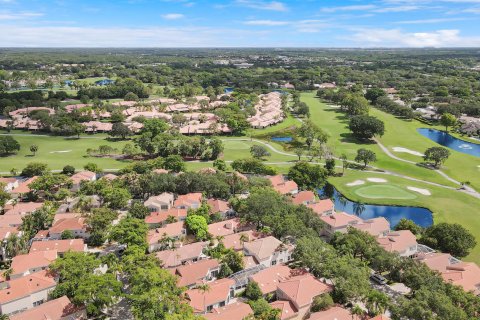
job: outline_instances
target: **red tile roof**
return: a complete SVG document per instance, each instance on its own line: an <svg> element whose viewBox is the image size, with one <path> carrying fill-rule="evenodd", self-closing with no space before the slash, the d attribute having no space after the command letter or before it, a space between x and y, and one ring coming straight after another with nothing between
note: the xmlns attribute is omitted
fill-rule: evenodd
<svg viewBox="0 0 480 320"><path fill-rule="evenodd" d="M257 283L263 294L267 294L270 293L275 292L280 281L281 280L285 280L289 279L292 275L293 270L287 266L283 265L278 265L262 270L255 274L250 277L251 280Z"/></svg>
<svg viewBox="0 0 480 320"><path fill-rule="evenodd" d="M49 233L61 233L64 231L69 230L73 231L74 230L86 230L87 226L86 221L86 219L82 217L71 217L69 218L64 218L56 221L49 230Z"/></svg>
<svg viewBox="0 0 480 320"><path fill-rule="evenodd" d="M213 237L220 236L227 236L227 235L235 233L235 231L240 225L240 219L236 218L232 219L231 219L214 223L208 225L208 231Z"/></svg>
<svg viewBox="0 0 480 320"><path fill-rule="evenodd" d="M311 191L302 191L298 193L292 200L293 203L298 205L302 204L306 204L308 202L314 202L315 200L315 194Z"/></svg>
<svg viewBox="0 0 480 320"><path fill-rule="evenodd" d="M12 275L22 274L32 269L37 268L48 267L52 262L56 260L57 256L57 250L53 250L51 251L43 251L33 252L26 254L18 255L13 258L11 263Z"/></svg>
<svg viewBox="0 0 480 320"><path fill-rule="evenodd" d="M148 244L155 244L165 236L172 237L179 237L183 235L184 233L185 228L183 220L175 223L168 224L160 228L154 229L155 230L150 230L147 235L147 240Z"/></svg>
<svg viewBox="0 0 480 320"><path fill-rule="evenodd" d="M176 199L174 203L174 207L184 206L189 207L193 206L194 205L200 205L202 200L202 193L190 193L183 195L179 195L177 199Z"/></svg>
<svg viewBox="0 0 480 320"><path fill-rule="evenodd" d="M307 207L311 208L317 215L322 215L326 213L327 212L332 212L334 209L334 204L332 200L328 199L322 199L324 200L320 200L312 204L308 204Z"/></svg>
<svg viewBox="0 0 480 320"><path fill-rule="evenodd" d="M235 285L235 281L231 279L226 278L207 283L210 289L206 292L196 289L191 289L186 291L186 295L190 302L190 306L193 307L195 312L203 312L207 306L215 304L224 301L226 301L229 295L230 289L232 287Z"/></svg>
<svg viewBox="0 0 480 320"><path fill-rule="evenodd" d="M254 241L255 240L259 238L261 236L257 232L250 230L246 231L240 232L234 234L226 235L222 240L222 241L224 245L227 249L233 249L237 251L242 250L243 250L243 245L240 239L242 235L246 236L248 240L246 242Z"/></svg>
<svg viewBox="0 0 480 320"><path fill-rule="evenodd" d="M281 281L278 286L278 290L282 291L288 298L297 308L301 308L308 305L312 303L314 298L319 295L332 291L332 287L328 285L323 283L311 275L307 274L290 278L289 280Z"/></svg>
<svg viewBox="0 0 480 320"><path fill-rule="evenodd" d="M38 176L34 176L21 183L19 183L18 187L13 189L10 193L21 194L27 193L31 191L28 185L34 181L38 178Z"/></svg>
<svg viewBox="0 0 480 320"><path fill-rule="evenodd" d="M222 212L221 213L228 211L230 208L229 204L227 201L216 199L209 199L208 198L207 203L210 207L211 214L212 213Z"/></svg>
<svg viewBox="0 0 480 320"><path fill-rule="evenodd" d="M189 286L199 282L207 276L209 270L218 269L220 265L219 261L216 259L204 259L206 260L201 260L193 263L182 266L177 267L175 273L180 277L177 284L181 287L185 286Z"/></svg>
<svg viewBox="0 0 480 320"><path fill-rule="evenodd" d="M363 220L359 217L342 212L339 212L334 214L320 217L322 221L323 221L334 228L340 228L345 227L363 222Z"/></svg>
<svg viewBox="0 0 480 320"><path fill-rule="evenodd" d="M163 267L166 268L174 267L180 265L184 261L192 260L197 259L201 256L203 249L208 245L204 242L197 242L191 244L182 246L174 250L166 250L160 251L156 253L156 258L160 260Z"/></svg>
<svg viewBox="0 0 480 320"><path fill-rule="evenodd" d="M82 181L92 180L96 177L96 173L92 172L87 170L88 171L81 171L77 173L76 173L70 177L73 182L73 184L78 184Z"/></svg>
<svg viewBox="0 0 480 320"><path fill-rule="evenodd" d="M249 315L253 314L253 311L249 305L245 303L241 302L237 302L225 306L213 309L212 311L203 315L207 320L242 320Z"/></svg>
<svg viewBox="0 0 480 320"><path fill-rule="evenodd" d="M145 218L145 223L150 224L161 224L165 222L170 216L175 217L177 221L186 218L187 214L187 209L183 209L171 208L167 210L159 212L153 212Z"/></svg>
<svg viewBox="0 0 480 320"><path fill-rule="evenodd" d="M68 251L81 252L85 251L85 245L83 239L69 239L65 240L56 240L38 241L34 241L31 246L30 252L55 250L60 253L63 253Z"/></svg>
<svg viewBox="0 0 480 320"><path fill-rule="evenodd" d="M369 220L364 220L362 223L354 225L353 227L360 230L367 232L371 235L376 237L390 231L390 225L387 219L383 217L376 217L378 218L367 219Z"/></svg>
<svg viewBox="0 0 480 320"><path fill-rule="evenodd" d="M416 237L411 231L407 230L402 230L400 231L394 231L387 234L386 236L377 238L377 243L381 246L387 251L392 252L396 252L401 253L407 250L411 247L417 244Z"/></svg>
<svg viewBox="0 0 480 320"><path fill-rule="evenodd" d="M280 320L287 320L297 315L297 311L295 307L290 301L279 300L271 303L270 302L270 306L274 309L278 309L281 311L280 314Z"/></svg>
<svg viewBox="0 0 480 320"><path fill-rule="evenodd" d="M0 304L4 304L14 300L19 299L40 291L55 287L56 283L53 277L47 275L47 271L41 271L24 277L22 277L8 281L8 288L0 290Z"/></svg>
<svg viewBox="0 0 480 320"><path fill-rule="evenodd" d="M40 202L20 202L15 205L15 206L8 205L4 208L6 209L5 215L9 215L22 214L31 213L40 208L44 205Z"/></svg>
<svg viewBox="0 0 480 320"><path fill-rule="evenodd" d="M80 309L71 303L67 296L62 296L60 298L48 301L36 307L11 316L10 315L10 320L63 320L61 319L76 320L84 318L80 316L75 316L72 314L78 313ZM85 314L83 311L83 315Z"/></svg>
<svg viewBox="0 0 480 320"><path fill-rule="evenodd" d="M338 306L334 306L327 310L316 312L311 314L309 320L360 320L361 318L355 315L352 315L350 311L342 307Z"/></svg>

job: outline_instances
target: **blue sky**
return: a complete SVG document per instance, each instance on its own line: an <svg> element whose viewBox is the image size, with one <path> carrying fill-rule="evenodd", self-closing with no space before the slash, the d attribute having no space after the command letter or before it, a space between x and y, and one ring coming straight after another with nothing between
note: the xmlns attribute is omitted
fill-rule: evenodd
<svg viewBox="0 0 480 320"><path fill-rule="evenodd" d="M480 47L480 0L387 0L369 1L297 0L285 1L241 0L210 1L200 0L0 0L0 46L55 47Z"/></svg>

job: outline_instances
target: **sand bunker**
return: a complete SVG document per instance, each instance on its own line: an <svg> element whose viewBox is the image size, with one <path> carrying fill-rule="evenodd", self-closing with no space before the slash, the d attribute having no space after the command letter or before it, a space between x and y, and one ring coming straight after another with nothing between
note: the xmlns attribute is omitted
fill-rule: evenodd
<svg viewBox="0 0 480 320"><path fill-rule="evenodd" d="M431 192L427 189L419 188L408 186L407 189L421 194L423 195L430 196L431 194Z"/></svg>
<svg viewBox="0 0 480 320"><path fill-rule="evenodd" d="M73 151L71 150L62 150L58 151L52 151L49 153L67 153Z"/></svg>
<svg viewBox="0 0 480 320"><path fill-rule="evenodd" d="M365 181L363 180L356 180L352 182L346 184L346 186L356 186L365 184Z"/></svg>
<svg viewBox="0 0 480 320"><path fill-rule="evenodd" d="M394 147L391 149L395 152L409 153L410 154L423 157L425 155L421 153L416 151L401 147Z"/></svg>
<svg viewBox="0 0 480 320"><path fill-rule="evenodd" d="M368 181L378 183L383 183L387 182L387 180L382 178L367 178Z"/></svg>

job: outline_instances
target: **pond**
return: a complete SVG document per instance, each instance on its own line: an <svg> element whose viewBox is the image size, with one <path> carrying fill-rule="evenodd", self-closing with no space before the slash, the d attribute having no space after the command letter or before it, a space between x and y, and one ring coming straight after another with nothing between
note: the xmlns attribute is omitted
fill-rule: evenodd
<svg viewBox="0 0 480 320"><path fill-rule="evenodd" d="M342 196L342 194L332 187L326 188L317 191L321 197L326 195L326 189L330 189L333 194L332 200L335 202L335 210L357 215L363 219L369 219L379 217L385 217L389 222L392 229L403 218L404 218L414 221L418 226L427 227L433 225L433 219L432 212L426 208L407 206L372 205L366 204L362 204L349 200Z"/></svg>
<svg viewBox="0 0 480 320"><path fill-rule="evenodd" d="M462 140L455 137L445 132L439 130L424 128L417 129L420 134L441 145L463 153L469 154L480 158L480 144L473 143Z"/></svg>
<svg viewBox="0 0 480 320"><path fill-rule="evenodd" d="M272 137L271 139L272 141L281 142L290 142L294 139L293 138L289 136L284 136L286 137Z"/></svg>

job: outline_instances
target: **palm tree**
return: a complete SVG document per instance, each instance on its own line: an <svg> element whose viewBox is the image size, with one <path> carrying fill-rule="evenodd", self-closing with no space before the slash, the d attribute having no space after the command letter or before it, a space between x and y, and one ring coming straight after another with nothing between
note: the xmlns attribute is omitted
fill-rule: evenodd
<svg viewBox="0 0 480 320"><path fill-rule="evenodd" d="M243 248L245 242L248 242L249 241L249 237L244 233L243 232L240 236L239 240Z"/></svg>
<svg viewBox="0 0 480 320"><path fill-rule="evenodd" d="M211 288L210 287L207 283L204 283L197 286L197 290L203 293L203 297L204 303L203 302L204 315L206 312L206 293L210 291Z"/></svg>
<svg viewBox="0 0 480 320"><path fill-rule="evenodd" d="M365 313L363 309L357 305L356 305L352 308L351 312L352 316L352 320L355 320L355 316L363 317L364 313Z"/></svg>
<svg viewBox="0 0 480 320"><path fill-rule="evenodd" d="M21 251L25 249L25 240L20 237L16 233L12 233L7 237L5 247L5 252L7 257L11 258L15 256Z"/></svg>
<svg viewBox="0 0 480 320"><path fill-rule="evenodd" d="M360 216L365 210L365 205L361 202L357 202L353 204L353 207L355 215Z"/></svg>
<svg viewBox="0 0 480 320"><path fill-rule="evenodd" d="M389 305L389 300L387 296L383 293L375 290L372 290L368 295L367 297L366 306L368 310L370 315L374 316L379 314L383 314L385 312Z"/></svg>
<svg viewBox="0 0 480 320"><path fill-rule="evenodd" d="M340 158L342 162L342 176L344 175L345 171L349 166L349 164L347 160L347 156L346 154L342 154L340 157Z"/></svg>

